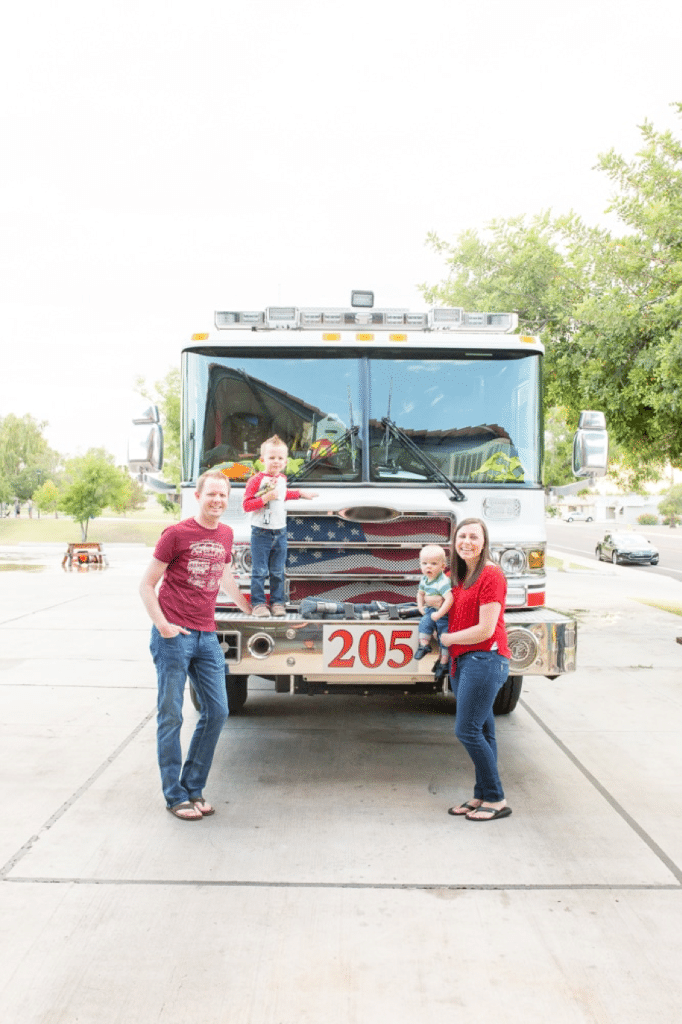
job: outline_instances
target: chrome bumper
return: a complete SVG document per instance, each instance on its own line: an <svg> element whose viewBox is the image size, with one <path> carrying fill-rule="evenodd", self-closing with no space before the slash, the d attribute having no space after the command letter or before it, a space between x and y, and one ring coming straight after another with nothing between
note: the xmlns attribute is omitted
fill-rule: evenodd
<svg viewBox="0 0 682 1024"><path fill-rule="evenodd" d="M334 629L361 626L381 634L389 648L392 631L398 628L411 634L411 646L416 649L418 619L369 621L364 623L342 620L304 620L292 612L281 618L256 619L237 613L217 612L216 627L229 669L236 674L271 676L301 676L309 680L330 683L359 683L358 675L326 670L323 659L323 627L333 625ZM512 656L510 674L556 676L576 669L577 626L574 620L545 608L505 612L505 619ZM432 668L437 656L437 646L432 642L432 654L419 661L411 661L409 671L393 672L370 669L361 676L364 685L426 684L433 680Z"/></svg>

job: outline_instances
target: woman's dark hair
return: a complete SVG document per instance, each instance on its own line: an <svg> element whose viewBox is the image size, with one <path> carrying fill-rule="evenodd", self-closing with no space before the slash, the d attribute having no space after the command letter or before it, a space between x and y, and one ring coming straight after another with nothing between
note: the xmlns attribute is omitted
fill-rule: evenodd
<svg viewBox="0 0 682 1024"><path fill-rule="evenodd" d="M462 584L465 578L467 569L466 562L456 553L456 538L461 528L468 525L477 524L482 528L484 541L483 548L472 576L467 585L468 590L478 579L483 569L488 562L492 561L489 546L489 538L486 524L478 518L469 518L458 523L453 540L451 563L451 578L453 585Z"/></svg>

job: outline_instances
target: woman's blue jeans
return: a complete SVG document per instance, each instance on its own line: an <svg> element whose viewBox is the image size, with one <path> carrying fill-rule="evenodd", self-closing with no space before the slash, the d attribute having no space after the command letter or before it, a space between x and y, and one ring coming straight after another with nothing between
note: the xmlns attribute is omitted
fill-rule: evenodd
<svg viewBox="0 0 682 1024"><path fill-rule="evenodd" d="M157 749L163 791L168 807L202 796L218 740L228 712L225 675L226 671L224 656L215 633L193 630L187 635L181 634L169 639L163 638L157 628L152 626L150 649L157 671L158 682ZM184 765L182 761L180 734L183 721L182 710L185 685L188 675L201 707L200 716L193 734Z"/></svg>
<svg viewBox="0 0 682 1024"><path fill-rule="evenodd" d="M285 564L287 552L287 531L285 526L277 531L253 526L251 532L251 555L252 561L251 584L251 603L254 607L265 603L265 584L269 577L271 604L284 604L284 592Z"/></svg>
<svg viewBox="0 0 682 1024"><path fill-rule="evenodd" d="M474 798L487 802L499 802L505 798L497 767L497 750L493 706L496 695L508 676L509 660L495 652L471 651L457 657L455 671L450 683L456 700L456 721L455 734L467 751L474 765L475 771Z"/></svg>

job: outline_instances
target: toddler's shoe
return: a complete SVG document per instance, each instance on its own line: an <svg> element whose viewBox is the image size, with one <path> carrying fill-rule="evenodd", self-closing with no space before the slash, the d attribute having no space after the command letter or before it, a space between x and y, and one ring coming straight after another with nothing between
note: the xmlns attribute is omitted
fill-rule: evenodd
<svg viewBox="0 0 682 1024"><path fill-rule="evenodd" d="M428 653L430 649L430 645L420 645L414 655L414 660L421 660Z"/></svg>
<svg viewBox="0 0 682 1024"><path fill-rule="evenodd" d="M279 603L276 603L270 606L270 611L273 616L281 617L286 615L286 609L284 605Z"/></svg>
<svg viewBox="0 0 682 1024"><path fill-rule="evenodd" d="M252 608L252 615L261 618L270 617L270 612L266 605L262 604L261 605L257 605Z"/></svg>

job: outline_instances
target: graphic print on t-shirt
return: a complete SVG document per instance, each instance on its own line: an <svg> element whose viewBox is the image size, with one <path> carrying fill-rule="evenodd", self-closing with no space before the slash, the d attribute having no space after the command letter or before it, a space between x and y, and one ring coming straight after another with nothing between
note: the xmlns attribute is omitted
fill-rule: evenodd
<svg viewBox="0 0 682 1024"><path fill-rule="evenodd" d="M202 540L190 544L190 554L188 564L188 583L200 589L214 591L219 588L225 564L225 549L222 544L208 540Z"/></svg>

